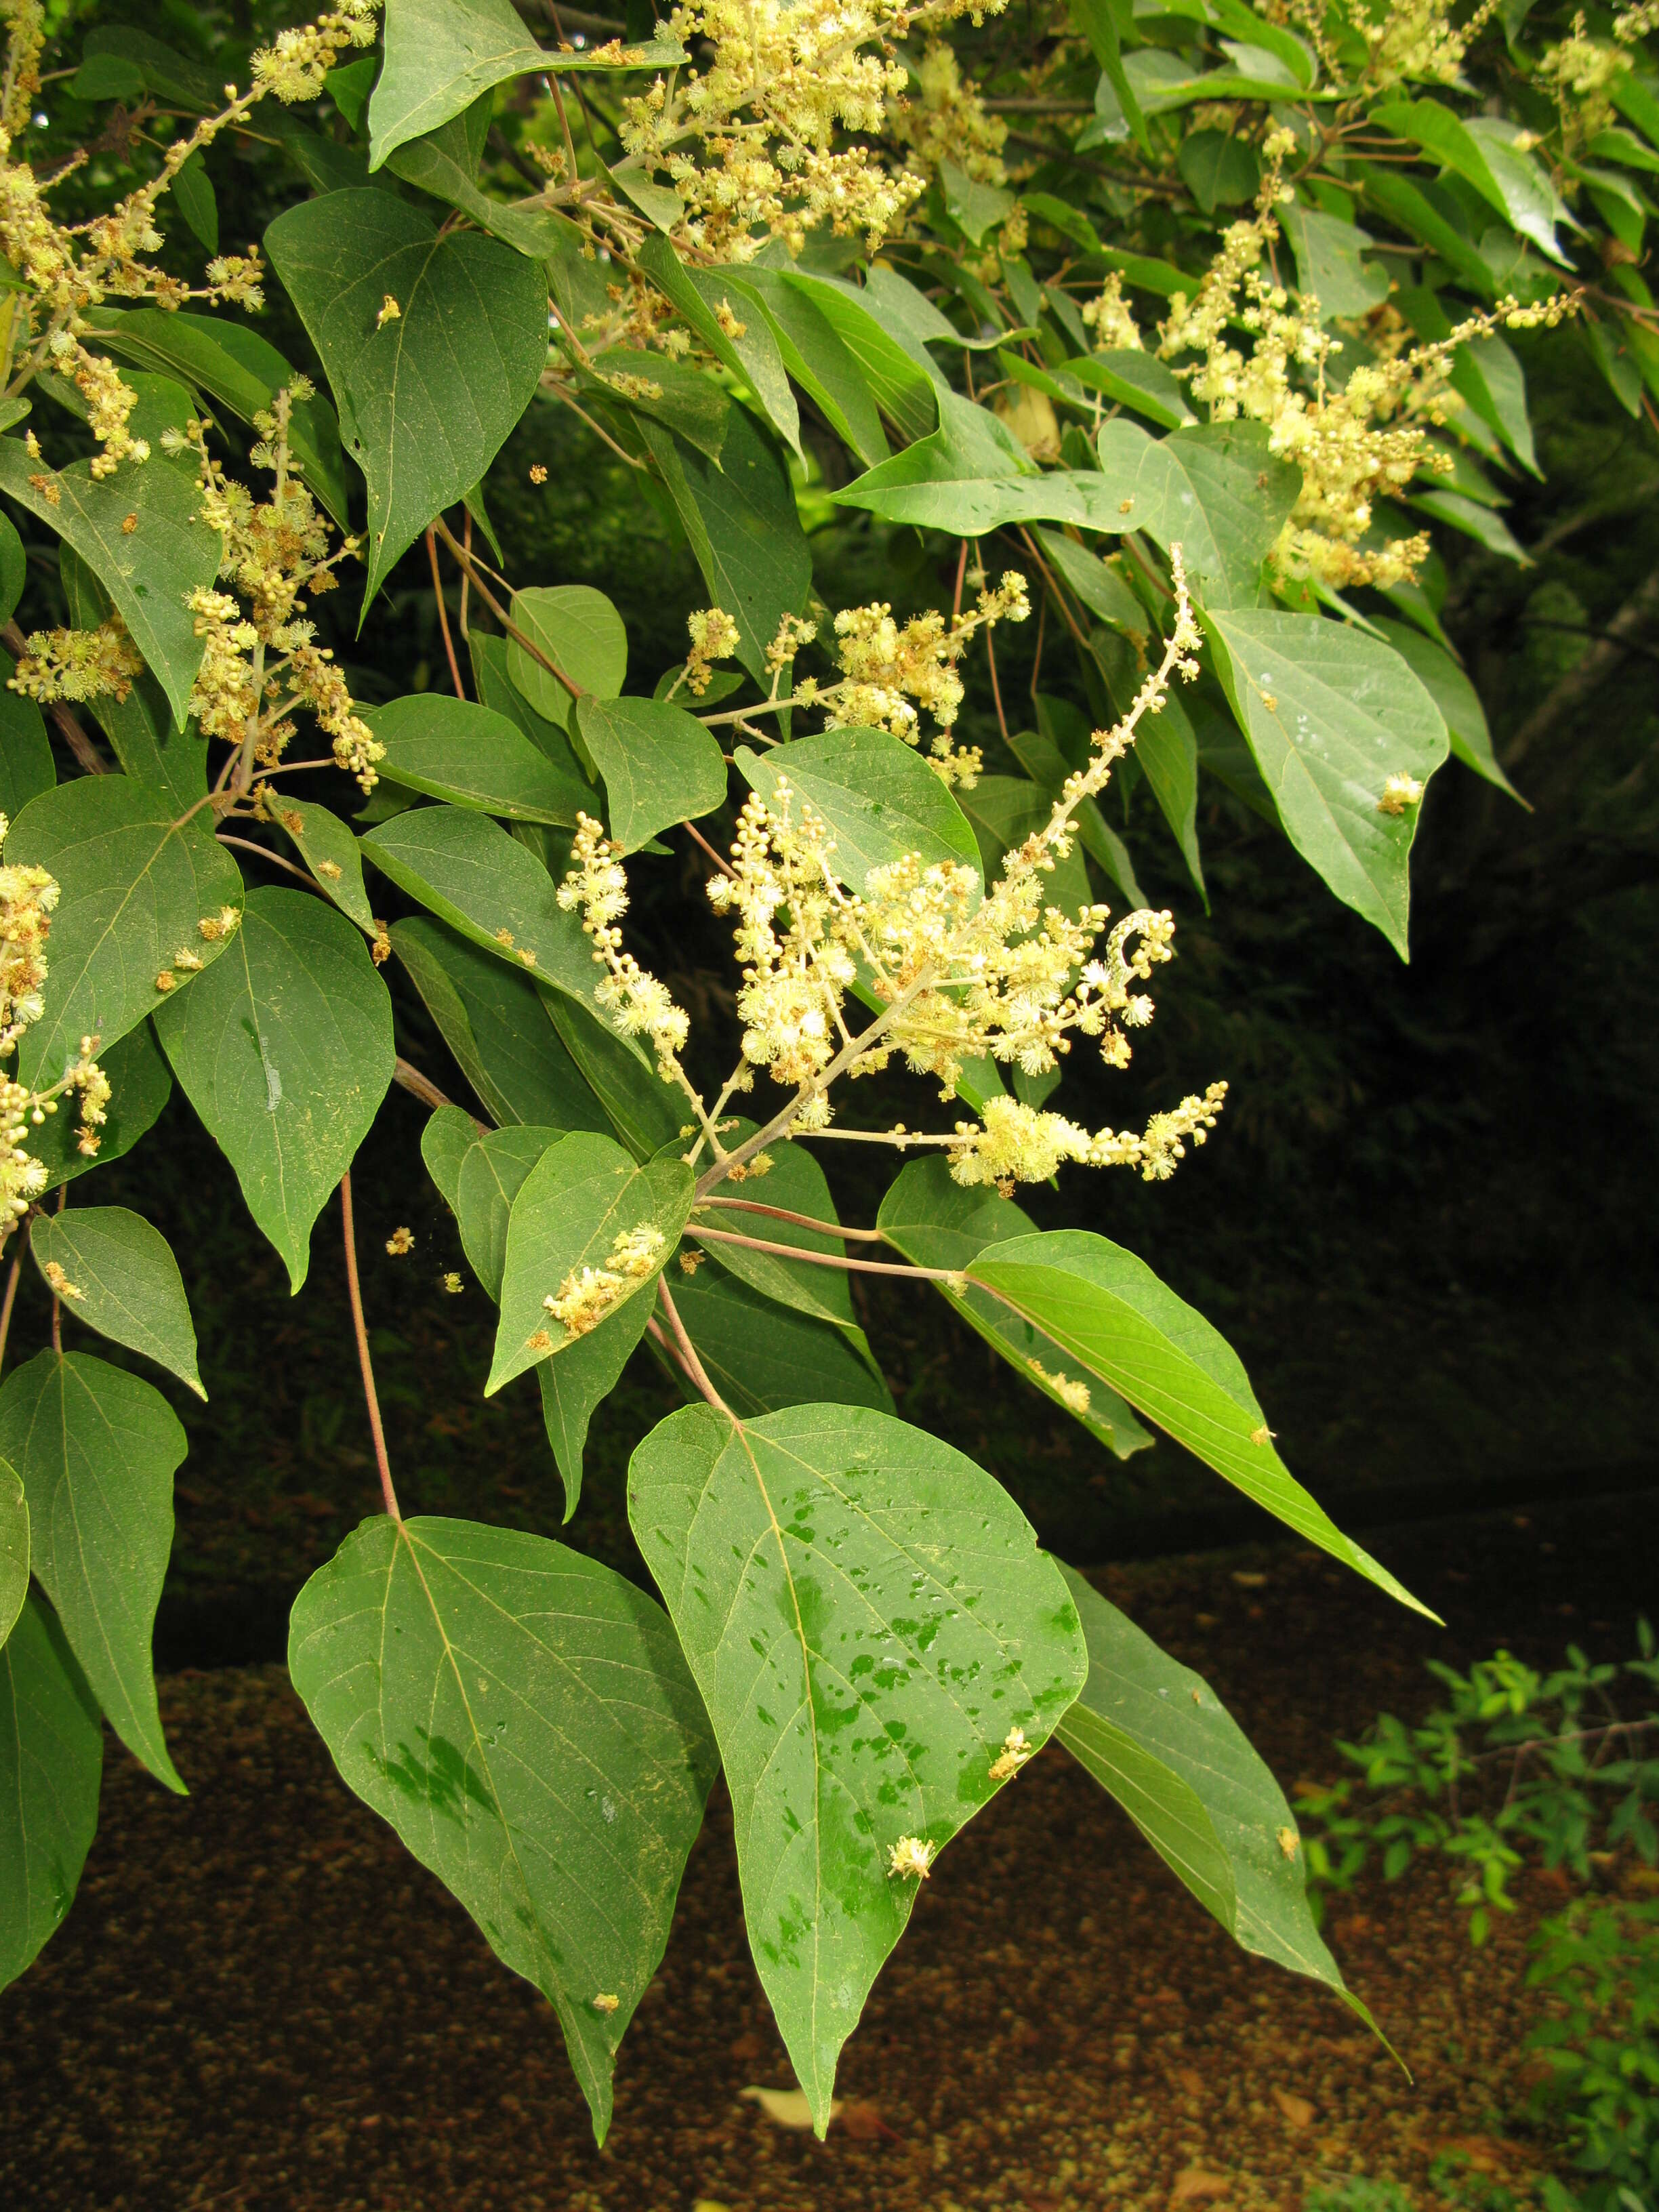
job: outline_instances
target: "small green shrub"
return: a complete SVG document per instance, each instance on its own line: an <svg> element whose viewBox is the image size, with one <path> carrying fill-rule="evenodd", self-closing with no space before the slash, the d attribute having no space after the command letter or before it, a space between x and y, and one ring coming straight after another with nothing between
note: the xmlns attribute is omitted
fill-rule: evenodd
<svg viewBox="0 0 1659 2212"><path fill-rule="evenodd" d="M1550 2069L1534 2092L1534 2110L1563 2125L1582 2179L1576 2191L1558 2182L1546 2191L1551 2212L1650 2212L1659 2201L1659 1904L1636 1905L1608 1899L1579 1903L1541 1929L1528 1984L1547 1991L1555 2008L1528 2033L1527 2048L1546 2057Z"/></svg>

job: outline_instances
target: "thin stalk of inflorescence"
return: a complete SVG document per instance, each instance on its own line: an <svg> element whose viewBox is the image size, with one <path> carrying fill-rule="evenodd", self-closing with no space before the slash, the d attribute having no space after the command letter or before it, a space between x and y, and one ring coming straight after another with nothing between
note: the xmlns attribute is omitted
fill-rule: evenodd
<svg viewBox="0 0 1659 2212"><path fill-rule="evenodd" d="M932 1269L909 1264L872 1261L839 1255L816 1252L800 1246L749 1237L738 1233L714 1229L694 1220L688 1224L686 1235L802 1262L846 1271L908 1277L915 1279L945 1281L963 1288L966 1279L959 1270Z"/></svg>
<svg viewBox="0 0 1659 2212"><path fill-rule="evenodd" d="M850 1228L809 1215L750 1200L714 1194L702 1202L704 1206L751 1213L819 1231L843 1241L882 1242L881 1231Z"/></svg>
<svg viewBox="0 0 1659 2212"><path fill-rule="evenodd" d="M708 1376L695 1346L684 1328L665 1280L659 1274L657 1282L657 1296L679 1356L687 1373L708 1403L736 1422L736 1419Z"/></svg>
<svg viewBox="0 0 1659 2212"><path fill-rule="evenodd" d="M459 699L465 700L466 696L451 634L439 565L434 530L429 526L424 534L432 575L435 603L441 636L454 690Z"/></svg>
<svg viewBox="0 0 1659 2212"><path fill-rule="evenodd" d="M393 1522L401 1523L402 1516L392 1481L374 1374L361 1293L356 1255L350 1175L348 1170L340 1183L347 1284L368 1417L386 1510Z"/></svg>

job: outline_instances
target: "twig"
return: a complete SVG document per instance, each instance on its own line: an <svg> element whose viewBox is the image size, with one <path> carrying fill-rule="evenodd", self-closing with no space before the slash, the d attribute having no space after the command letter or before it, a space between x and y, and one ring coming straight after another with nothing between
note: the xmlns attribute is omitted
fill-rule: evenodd
<svg viewBox="0 0 1659 2212"><path fill-rule="evenodd" d="M464 701L466 697L451 635L438 560L435 534L432 526L428 525L424 534L432 573L434 591L441 635L456 696Z"/></svg>
<svg viewBox="0 0 1659 2212"><path fill-rule="evenodd" d="M749 1200L713 1194L700 1203L706 1206L753 1213L816 1231L843 1241L884 1242L882 1231L848 1228L830 1221L822 1221L812 1216Z"/></svg>
<svg viewBox="0 0 1659 2212"><path fill-rule="evenodd" d="M664 1279L659 1274L657 1280L657 1294L686 1372L708 1403L736 1422L736 1419L708 1376L697 1352L685 1330Z"/></svg>
<svg viewBox="0 0 1659 2212"><path fill-rule="evenodd" d="M392 1482L373 1370L360 1287L356 1247L349 1170L343 1176L340 1183L347 1282L367 1407L386 1510L393 1521L401 1524L402 1517Z"/></svg>
<svg viewBox="0 0 1659 2212"><path fill-rule="evenodd" d="M836 1255L814 1252L801 1247L747 1237L733 1232L713 1229L693 1220L688 1224L686 1234L714 1242L743 1247L766 1255L842 1270L905 1277L914 1279L947 1281L959 1285L965 1280L960 1270L924 1268L907 1264L864 1261Z"/></svg>
<svg viewBox="0 0 1659 2212"><path fill-rule="evenodd" d="M400 1086L427 1105L435 1109L454 1104L423 1073L399 1056L394 1063L393 1080Z"/></svg>
<svg viewBox="0 0 1659 2212"><path fill-rule="evenodd" d="M682 825L710 860L728 877L735 880L736 870L702 834L692 822L687 820Z"/></svg>
<svg viewBox="0 0 1659 2212"><path fill-rule="evenodd" d="M253 854L264 860L296 877L310 889L319 889L308 872L254 842L221 832L216 833L217 842Z"/></svg>
<svg viewBox="0 0 1659 2212"><path fill-rule="evenodd" d="M1000 692L990 625L987 624L984 634L992 690L1000 730L1004 744L1012 749Z"/></svg>
<svg viewBox="0 0 1659 2212"><path fill-rule="evenodd" d="M952 624L959 618L965 573L969 541L965 537L961 541L953 596Z"/></svg>
<svg viewBox="0 0 1659 2212"><path fill-rule="evenodd" d="M440 516L435 522L435 529L457 558L465 563L482 599L501 623L507 635L559 681L574 699L583 696L580 688L550 657L547 653L515 624L482 580L478 566L467 549L462 546Z"/></svg>

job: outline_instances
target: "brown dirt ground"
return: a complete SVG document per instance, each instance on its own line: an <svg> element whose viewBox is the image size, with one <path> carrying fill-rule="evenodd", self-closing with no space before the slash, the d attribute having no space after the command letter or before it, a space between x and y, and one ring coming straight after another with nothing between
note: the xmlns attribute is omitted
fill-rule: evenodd
<svg viewBox="0 0 1659 2212"><path fill-rule="evenodd" d="M1051 1751L974 1822L941 1862L844 2057L840 2087L855 2107L823 2143L775 2126L739 2090L791 2078L744 1946L728 1808L718 1792L688 1869L668 1959L623 2047L610 2143L598 2154L549 2008L495 1962L466 1916L341 1784L277 1667L166 1678L162 1709L191 1798L169 1798L112 1747L100 1830L73 1915L32 1973L0 2000L0 2203L27 2212L1060 2212L1217 2202L1221 2212L1297 2207L1316 2182L1348 2174L1397 2179L1418 2207L1526 2205L1552 2152L1517 2120L1528 1933L1562 1894L1535 1875L1486 1951L1472 1953L1431 1870L1337 1902L1333 1938L1346 1968L1413 2069L1410 2081L1333 1997L1238 1954L1076 1766ZM1580 1510L1426 1532L1388 1555L1457 1622L1448 1635L1414 1620L1309 1553L1262 1550L1103 1571L1100 1584L1183 1658L1208 1672L1282 1778L1333 1772L1332 1736L1427 1702L1426 1654L1464 1659L1503 1641L1541 1662L1574 1635L1609 1656L1632 1648L1632 1534L1650 1521L1650 1500L1622 1499L1588 1554Z"/></svg>

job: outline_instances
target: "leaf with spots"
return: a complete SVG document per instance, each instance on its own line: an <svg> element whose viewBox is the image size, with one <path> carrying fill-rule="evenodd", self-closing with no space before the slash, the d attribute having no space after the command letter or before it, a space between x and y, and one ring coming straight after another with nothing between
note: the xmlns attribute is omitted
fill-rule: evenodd
<svg viewBox="0 0 1659 2212"><path fill-rule="evenodd" d="M951 1447L886 1414L856 1407L814 1403L741 1423L708 1406L687 1407L660 1424L635 1453L629 1473L629 1522L665 1599L712 1721L731 1793L750 1946L819 2136L827 2127L836 2058L913 1908L917 1880L892 1870L902 1842L925 1863L994 1792L1012 1730L1033 1748L1047 1738L1084 1683L1087 1662L1071 1595L1024 1516L997 1482Z"/></svg>
<svg viewBox="0 0 1659 2212"><path fill-rule="evenodd" d="M243 922L225 958L158 1018L157 1031L178 1079L207 1128L231 1160L252 1218L283 1257L296 1293L307 1273L312 1225L357 1152L391 1082L395 1060L391 1000L361 935L343 915L319 897L283 889L262 889L250 894Z"/></svg>
<svg viewBox="0 0 1659 2212"><path fill-rule="evenodd" d="M676 1895L717 1763L706 1718L669 1624L654 1601L610 1569L540 1536L445 1518L366 1521L301 1589L290 1617L289 1675L349 1786L387 1821L470 1912L504 1963L532 1982L554 2006L600 2143L609 2126L616 2051L666 1946Z"/></svg>

